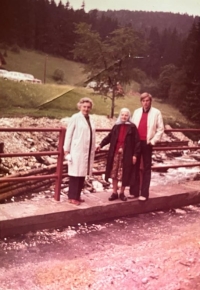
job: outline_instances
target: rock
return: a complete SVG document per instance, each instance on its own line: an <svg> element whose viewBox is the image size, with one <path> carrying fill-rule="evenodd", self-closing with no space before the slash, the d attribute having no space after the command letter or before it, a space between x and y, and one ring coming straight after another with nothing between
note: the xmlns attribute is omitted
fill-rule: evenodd
<svg viewBox="0 0 200 290"><path fill-rule="evenodd" d="M148 282L148 277L147 279L146 277L142 279L142 283L145 284L149 283Z"/></svg>
<svg viewBox="0 0 200 290"><path fill-rule="evenodd" d="M175 212L179 214L186 214L186 211L181 209L175 209Z"/></svg>

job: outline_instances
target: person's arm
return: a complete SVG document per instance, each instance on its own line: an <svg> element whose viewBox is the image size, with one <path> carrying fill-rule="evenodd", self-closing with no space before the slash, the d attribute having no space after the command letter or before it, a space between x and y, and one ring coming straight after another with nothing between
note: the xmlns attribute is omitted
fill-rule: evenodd
<svg viewBox="0 0 200 290"><path fill-rule="evenodd" d="M150 141L151 145L155 145L158 141L160 141L161 138L164 132L164 125L162 115L160 111L158 113L156 127L156 132L154 136Z"/></svg>
<svg viewBox="0 0 200 290"><path fill-rule="evenodd" d="M73 115L69 121L67 128L64 144L64 151L65 155L69 154L70 152L71 144L73 136L73 135L75 128L75 118L73 118Z"/></svg>
<svg viewBox="0 0 200 290"><path fill-rule="evenodd" d="M98 151L103 147L110 143L113 130L114 127L113 127L110 133L102 140L98 146L97 145L96 151Z"/></svg>
<svg viewBox="0 0 200 290"><path fill-rule="evenodd" d="M110 143L111 137L111 131L100 143L99 145L100 147L101 148L105 146Z"/></svg>
<svg viewBox="0 0 200 290"><path fill-rule="evenodd" d="M138 155L140 154L141 148L140 140L138 130L136 126L135 125L134 140L134 145L135 143L133 154L133 159L132 157L133 161L133 164L135 164L137 160Z"/></svg>

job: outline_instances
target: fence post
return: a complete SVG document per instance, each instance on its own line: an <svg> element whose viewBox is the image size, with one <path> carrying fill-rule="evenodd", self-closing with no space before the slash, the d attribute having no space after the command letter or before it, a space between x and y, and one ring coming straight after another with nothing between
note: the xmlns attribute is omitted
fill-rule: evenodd
<svg viewBox="0 0 200 290"><path fill-rule="evenodd" d="M60 132L59 137L58 152L59 150L57 164L56 176L55 190L55 194L54 196L55 200L59 201L60 199L61 184L62 180L63 165L64 153L63 147L64 143L66 128L62 127Z"/></svg>

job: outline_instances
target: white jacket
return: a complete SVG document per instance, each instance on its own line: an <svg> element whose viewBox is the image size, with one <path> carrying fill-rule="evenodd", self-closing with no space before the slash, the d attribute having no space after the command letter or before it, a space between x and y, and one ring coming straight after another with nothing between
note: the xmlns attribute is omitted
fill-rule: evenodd
<svg viewBox="0 0 200 290"><path fill-rule="evenodd" d="M89 171L89 175L91 175L94 160L95 148L95 127L90 115L90 121L92 129L92 140L91 153L89 157L90 137L90 129L88 123L83 114L80 112L75 114L71 117L69 122L67 128L64 145L64 151L68 151L71 156L71 161L68 165L68 174L71 176L77 176L81 177L88 175L88 161L90 156Z"/></svg>
<svg viewBox="0 0 200 290"><path fill-rule="evenodd" d="M161 113L159 110L153 107L151 107L148 113L147 126L147 144L152 143L150 144L155 145L161 138L164 131L164 127L163 120ZM138 127L142 116L143 110L142 106L141 108L135 110L132 117L132 122Z"/></svg>

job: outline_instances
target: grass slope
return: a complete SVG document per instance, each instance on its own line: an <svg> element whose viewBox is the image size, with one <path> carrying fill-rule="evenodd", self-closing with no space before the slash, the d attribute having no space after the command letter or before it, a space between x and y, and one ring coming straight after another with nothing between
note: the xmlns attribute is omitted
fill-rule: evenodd
<svg viewBox="0 0 200 290"><path fill-rule="evenodd" d="M55 83L52 77L55 70L58 69L63 70L64 74L64 83L68 85L73 85L78 84L82 82L86 79L86 75L83 74L83 67L78 63L61 58L47 55L34 51L20 50L20 53L16 53L9 51L7 53L6 63L5 69L11 71L15 71L32 74L37 78L42 80L44 83L44 76L45 78L45 83ZM46 70L45 69L46 66ZM45 72L46 71L46 75Z"/></svg>
<svg viewBox="0 0 200 290"><path fill-rule="evenodd" d="M93 111L94 114L105 115L110 115L111 103L109 98L104 102L104 98L99 95L93 93L92 91L85 88L64 85L44 84L42 85L26 83L18 83L10 81L5 81L0 78L0 116L3 117L25 116L40 117L61 118L65 116L70 116L77 111L76 105L79 99L83 97L89 97L93 100L95 105ZM153 105L162 111L165 122L175 124L176 122L185 124L185 127L188 122L179 112L178 110L167 104L162 103L158 100L154 99ZM120 109L127 106L132 112L140 106L140 101L138 96L127 96L124 98L117 98L115 104L115 115L117 116Z"/></svg>
<svg viewBox="0 0 200 290"><path fill-rule="evenodd" d="M7 64L5 67L8 70L13 70L33 74L35 77L43 80L44 76L45 58L46 60L46 83L41 85L26 83L18 83L10 81L5 81L0 78L0 117L30 116L35 117L40 117L61 118L65 116L70 116L77 111L76 105L79 99L83 97L89 97L93 99L95 105L93 111L94 114L105 115L110 115L111 104L110 99L104 100L101 96L93 94L90 90L76 86L76 84L83 82L87 77L83 73L81 65L75 62L64 59L51 56L47 56L44 54L32 51L21 50L19 54L8 51ZM178 123L185 127L188 127L189 123L181 113L175 108L167 104L161 102L155 99L153 105L162 111L165 123L169 123L175 126ZM120 98L115 101L115 113L116 117L121 107L128 107L132 112L140 106L139 96L126 96L125 99ZM54 83L52 76L56 68L62 69L65 74L65 85L59 85ZM138 84L132 84L136 88L131 88L137 92Z"/></svg>

